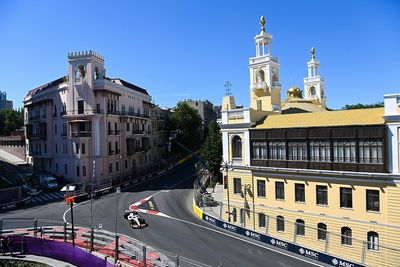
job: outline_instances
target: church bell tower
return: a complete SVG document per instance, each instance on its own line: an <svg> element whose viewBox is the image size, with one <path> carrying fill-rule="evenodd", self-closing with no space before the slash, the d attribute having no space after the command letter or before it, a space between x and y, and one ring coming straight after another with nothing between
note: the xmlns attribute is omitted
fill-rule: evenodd
<svg viewBox="0 0 400 267"><path fill-rule="evenodd" d="M263 15L260 20L261 28L261 32L255 36L256 56L249 59L250 79L250 106L253 110L266 111L273 111L280 112L281 108L281 99L280 95L281 89L281 84L279 78L279 61L277 57L272 56L271 48L272 44L272 35L268 34L265 29L265 19Z"/></svg>
<svg viewBox="0 0 400 267"><path fill-rule="evenodd" d="M321 63L315 58L315 50L313 47L311 50L311 60L307 63L308 71L308 77L304 78L304 88L305 94L304 99L311 100L315 104L323 108L326 108L326 99L324 89L324 78L320 76L319 68Z"/></svg>

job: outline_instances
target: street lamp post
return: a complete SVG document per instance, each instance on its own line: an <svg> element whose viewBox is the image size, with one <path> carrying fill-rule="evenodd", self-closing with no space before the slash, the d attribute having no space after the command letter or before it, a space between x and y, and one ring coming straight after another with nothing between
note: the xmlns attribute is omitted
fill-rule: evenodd
<svg viewBox="0 0 400 267"><path fill-rule="evenodd" d="M245 184L240 187L244 188L242 189L244 192L244 212L248 211L247 210L246 204L247 202L247 191L252 189L250 184ZM246 224L245 221L245 215L244 217L242 213L240 215L243 221L245 227Z"/></svg>
<svg viewBox="0 0 400 267"><path fill-rule="evenodd" d="M115 264L118 260L118 241L119 237L118 232L118 211L117 213L118 207L118 196L121 191L120 187L119 185L116 189L115 209L115 255L114 260L115 258Z"/></svg>
<svg viewBox="0 0 400 267"><path fill-rule="evenodd" d="M226 184L227 190L228 209L228 222L231 222L231 216L230 205L230 201L229 184L229 172L228 174L229 168L229 162L224 162L223 160L222 164L223 162L226 172L226 181L224 178L224 184ZM232 164L231 162L230 164Z"/></svg>

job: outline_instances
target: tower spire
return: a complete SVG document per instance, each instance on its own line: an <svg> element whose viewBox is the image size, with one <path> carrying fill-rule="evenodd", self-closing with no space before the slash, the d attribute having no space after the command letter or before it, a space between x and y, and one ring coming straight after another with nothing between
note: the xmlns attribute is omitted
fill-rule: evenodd
<svg viewBox="0 0 400 267"><path fill-rule="evenodd" d="M261 16L260 20L261 28L261 32L265 32L265 21L266 23L265 18L264 16Z"/></svg>
<svg viewBox="0 0 400 267"><path fill-rule="evenodd" d="M226 81L225 85L224 85L226 90L226 94L224 95L229 96L233 95L231 93L231 87L232 85L230 81Z"/></svg>

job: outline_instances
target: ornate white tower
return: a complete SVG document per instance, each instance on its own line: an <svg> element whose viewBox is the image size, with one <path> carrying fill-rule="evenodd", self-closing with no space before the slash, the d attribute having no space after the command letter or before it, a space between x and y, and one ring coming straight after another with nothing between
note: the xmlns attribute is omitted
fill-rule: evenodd
<svg viewBox="0 0 400 267"><path fill-rule="evenodd" d="M315 50L313 47L311 50L312 59L307 63L308 69L308 77L304 78L304 88L305 94L304 98L311 101L315 104L320 106L326 109L326 99L324 89L324 79L320 75L319 71L320 63L315 58Z"/></svg>
<svg viewBox="0 0 400 267"><path fill-rule="evenodd" d="M272 37L273 36L265 32L265 19L263 15L260 20L261 28L261 33L255 36L256 52L256 56L249 59L250 79L250 107L255 110L266 111L280 111L281 107L281 99L280 97L281 85L279 81L279 61L277 57L273 57L271 53Z"/></svg>

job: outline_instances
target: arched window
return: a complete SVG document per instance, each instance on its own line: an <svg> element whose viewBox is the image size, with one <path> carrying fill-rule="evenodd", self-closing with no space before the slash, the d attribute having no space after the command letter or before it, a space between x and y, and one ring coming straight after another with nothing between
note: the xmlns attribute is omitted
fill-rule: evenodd
<svg viewBox="0 0 400 267"><path fill-rule="evenodd" d="M316 94L316 90L314 86L312 86L311 88L310 86L309 92L310 96L315 96Z"/></svg>
<svg viewBox="0 0 400 267"><path fill-rule="evenodd" d="M379 250L379 237L378 233L374 232L375 231L371 231L367 233L368 245L368 249L371 250Z"/></svg>
<svg viewBox="0 0 400 267"><path fill-rule="evenodd" d="M299 219L297 219L296 222L296 235L299 235L304 236L305 234L305 224L303 220Z"/></svg>
<svg viewBox="0 0 400 267"><path fill-rule="evenodd" d="M95 67L94 71L93 75L94 73L93 77L95 80L99 79L99 71L98 67Z"/></svg>
<svg viewBox="0 0 400 267"><path fill-rule="evenodd" d="M326 224L322 223L318 223L317 227L318 229L318 240L326 240L327 234L327 228Z"/></svg>
<svg viewBox="0 0 400 267"><path fill-rule="evenodd" d="M232 157L235 158L242 158L242 145L241 138L238 136L234 136L232 139Z"/></svg>
<svg viewBox="0 0 400 267"><path fill-rule="evenodd" d="M265 77L264 72L265 71L261 70L257 73L257 82L263 82L265 81Z"/></svg>
<svg viewBox="0 0 400 267"><path fill-rule="evenodd" d="M284 217L282 216L277 216L276 219L277 231L283 231L285 230L285 226L284 222L285 224Z"/></svg>
<svg viewBox="0 0 400 267"><path fill-rule="evenodd" d="M348 227L342 227L341 232L341 244L344 245L352 245L352 230Z"/></svg>

